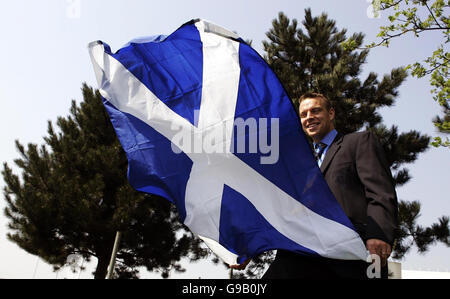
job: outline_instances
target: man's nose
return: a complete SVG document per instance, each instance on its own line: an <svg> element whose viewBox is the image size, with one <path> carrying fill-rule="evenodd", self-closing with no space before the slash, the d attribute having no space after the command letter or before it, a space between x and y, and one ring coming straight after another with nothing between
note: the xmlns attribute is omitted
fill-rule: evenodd
<svg viewBox="0 0 450 299"><path fill-rule="evenodd" d="M313 118L313 114L312 113L308 111L306 114L306 120L310 120L309 119Z"/></svg>

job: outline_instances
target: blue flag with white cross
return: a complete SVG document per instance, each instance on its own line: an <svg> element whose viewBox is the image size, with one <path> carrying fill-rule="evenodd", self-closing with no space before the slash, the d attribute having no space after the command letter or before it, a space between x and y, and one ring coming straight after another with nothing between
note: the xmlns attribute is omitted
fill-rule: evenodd
<svg viewBox="0 0 450 299"><path fill-rule="evenodd" d="M306 255L342 259L366 259L367 254L364 244L329 189L317 165L303 131L297 114L280 81L261 56L233 32L203 20L192 20L167 36L161 35L133 40L114 53L106 43L99 41L89 43L89 51L103 101L128 160L128 180L136 190L161 196L174 203L184 224L199 237L227 264L237 264L268 250L283 249Z"/></svg>

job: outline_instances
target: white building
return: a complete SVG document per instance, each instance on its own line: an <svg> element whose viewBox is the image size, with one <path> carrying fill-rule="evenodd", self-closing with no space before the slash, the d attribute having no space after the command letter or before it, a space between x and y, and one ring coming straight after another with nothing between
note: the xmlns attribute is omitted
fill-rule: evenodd
<svg viewBox="0 0 450 299"><path fill-rule="evenodd" d="M401 270L401 263L393 262L389 262L389 268L390 274L390 279L450 279L450 272L445 272L416 270Z"/></svg>

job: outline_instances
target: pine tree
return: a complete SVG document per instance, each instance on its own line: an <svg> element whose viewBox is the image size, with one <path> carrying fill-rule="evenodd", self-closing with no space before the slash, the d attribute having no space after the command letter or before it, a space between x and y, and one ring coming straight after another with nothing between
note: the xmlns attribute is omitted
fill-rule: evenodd
<svg viewBox="0 0 450 299"><path fill-rule="evenodd" d="M277 19L273 20L272 27L267 34L269 41L263 41L265 59L275 72L283 84L295 107L298 107L298 100L301 95L310 91L322 93L332 102L336 112L336 129L344 134L362 130L373 130L379 138L386 152L397 187L411 180L408 171L402 165L417 160L417 155L427 149L430 138L415 130L399 134L396 126L387 129L383 124L379 108L392 106L399 94L398 89L408 75L403 67L397 67L380 79L376 73L370 72L365 79L361 80L362 67L366 62L369 50L355 51L363 43L364 33L355 33L351 37L356 46L349 49L342 46L346 38L346 29L338 30L334 21L324 13L317 17L313 17L310 9L305 9L304 30L299 27L296 19L291 20L280 11ZM448 217L443 217L435 224L428 228L423 228L417 225L417 220L420 203L400 201L400 227L393 256L400 259L415 243L421 251L426 251L429 245L437 241L450 245L449 236ZM265 266L273 257L273 253L269 252L262 255L249 264L245 273L238 273L236 277L258 277L263 274Z"/></svg>
<svg viewBox="0 0 450 299"><path fill-rule="evenodd" d="M2 174L6 185L4 193L7 204L5 214L9 219L9 227L12 232L8 234L8 238L26 251L43 259L57 270L66 264L67 258L74 254L80 255L88 261L94 256L99 260L94 274L94 278L105 278L111 254L116 232L120 231L122 236L117 257L115 277L139 277L137 267L144 266L150 271L159 271L163 277L168 277L171 270L184 271L179 262L181 257L187 257L191 260L197 260L206 254L205 250L200 248L199 242L178 220L177 214L172 206L167 200L135 191L127 182L127 160L98 93L83 83L82 92L84 100L79 106L73 100L69 117L59 117L57 123L60 132L56 132L51 122L48 122L48 135L44 138L45 144L39 147L30 143L26 148L16 140L16 145L21 157L14 161L22 172L21 180L5 162Z"/></svg>

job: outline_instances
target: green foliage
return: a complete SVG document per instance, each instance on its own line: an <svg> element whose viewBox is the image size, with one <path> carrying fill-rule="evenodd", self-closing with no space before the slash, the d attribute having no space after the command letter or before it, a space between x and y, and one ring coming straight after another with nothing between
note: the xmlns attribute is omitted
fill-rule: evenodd
<svg viewBox="0 0 450 299"><path fill-rule="evenodd" d="M67 257L72 254L82 255L88 262L92 256L99 260L95 273L95 278L104 278L111 254L116 231L122 231L122 239L117 257L117 275L121 277L138 277L137 267L145 266L149 271L159 271L163 277L167 277L171 271L184 271L179 263L181 257L197 260L207 253L199 247L199 241L178 222L175 210L167 200L135 191L129 184L126 176L127 168L127 159L117 138L99 94L84 84L82 89L84 101L78 106L73 100L69 116L57 118L58 133L50 121L48 125L48 135L44 137L45 145L39 146L30 143L26 148L16 140L16 145L21 157L14 162L23 174L20 179L5 162L2 173L5 183L4 194L7 205L4 212L9 221L8 227L12 232L7 235L9 239L28 252L39 256L47 262L53 265L55 270L65 265Z"/></svg>
<svg viewBox="0 0 450 299"><path fill-rule="evenodd" d="M450 53L445 49L450 40L450 20L449 16L450 6L450 1L438 0L373 0L372 3L377 10L391 13L388 17L390 24L385 26L380 26L380 31L377 36L382 39L379 43L373 42L363 48L372 48L378 46L388 46L391 40L402 36L409 33L413 34L415 37L419 37L426 32L438 32L442 33L442 43L438 45L436 50L422 62L415 62L404 68L411 71L412 76L419 78L430 75L430 84L432 87L431 91L433 98L443 108L444 118L438 116L433 119L435 126L440 133L450 134L450 125L449 121L450 117L448 106L450 97L450 82L449 77ZM361 47L350 38L342 43L344 48L353 50ZM440 137L435 137L431 144L436 147L441 146L450 148L448 140L444 142Z"/></svg>
<svg viewBox="0 0 450 299"><path fill-rule="evenodd" d="M420 203L416 201L410 202L400 201L399 206L400 225L396 247L393 256L395 258L401 258L413 247L414 243L417 247L419 252L424 253L429 249L429 246L434 244L438 241L441 242L447 246L450 246L449 217L443 217L439 218L438 222L433 224L429 227L425 228L417 224L418 217L420 216Z"/></svg>

